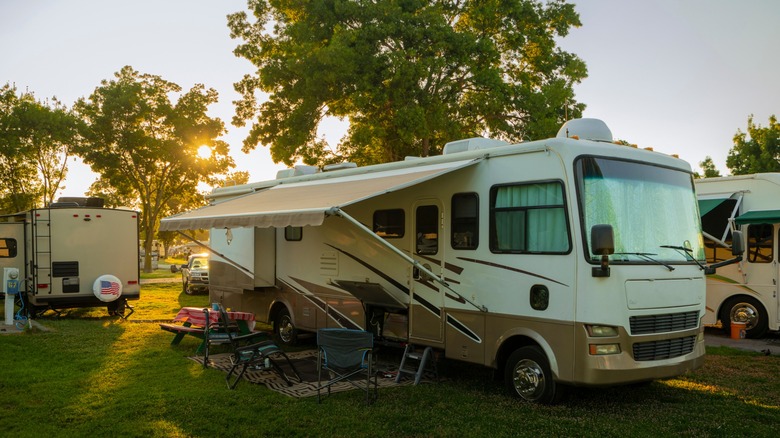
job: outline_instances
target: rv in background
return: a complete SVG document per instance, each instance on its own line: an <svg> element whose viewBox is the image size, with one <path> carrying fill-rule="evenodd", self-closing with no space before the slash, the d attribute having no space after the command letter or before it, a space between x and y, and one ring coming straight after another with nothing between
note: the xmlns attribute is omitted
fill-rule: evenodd
<svg viewBox="0 0 780 438"><path fill-rule="evenodd" d="M439 350L450 358L494 368L503 374L509 393L532 402L557 402L565 385L600 386L640 382L680 375L704 363L703 327L705 282L699 218L690 165L674 156L614 144L611 133L603 121L579 118L564 125L554 139L515 144L478 138L448 143L442 155L365 167L344 164L322 169L300 168L281 173L276 180L218 189L210 193L211 206L161 220L163 230L210 229L212 253L210 264L210 299L240 310L255 312L259 320L272 322L279 341L292 344L300 333L326 327L343 327L373 331L378 342L407 343Z"/></svg>
<svg viewBox="0 0 780 438"><path fill-rule="evenodd" d="M780 302L778 295L779 268L778 245L780 234L780 172L749 175L699 179L695 181L699 202L707 261L711 263L721 262L731 256L732 232L741 230L746 242L745 256L739 263L719 269L717 274L707 276L707 311L704 324L716 324L718 320L728 333L732 322L742 322L747 324L746 335L751 338L762 338L768 330L780 330Z"/></svg>
<svg viewBox="0 0 780 438"><path fill-rule="evenodd" d="M136 211L102 208L102 198L61 198L48 208L41 208L0 217L0 269L3 274L3 286L12 277L20 278L17 306L31 317L48 309L57 310L67 308L105 306L111 314L125 315L128 300L138 300L140 295L138 256L138 215Z"/></svg>

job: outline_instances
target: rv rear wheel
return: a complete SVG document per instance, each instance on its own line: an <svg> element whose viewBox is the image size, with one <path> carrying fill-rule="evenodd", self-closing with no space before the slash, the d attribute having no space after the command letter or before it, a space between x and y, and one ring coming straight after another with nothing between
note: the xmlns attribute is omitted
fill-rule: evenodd
<svg viewBox="0 0 780 438"><path fill-rule="evenodd" d="M285 307L278 312L274 322L274 332L279 342L285 345L295 345L297 342L297 330L294 325L289 312Z"/></svg>
<svg viewBox="0 0 780 438"><path fill-rule="evenodd" d="M564 388L554 381L549 363L543 351L538 346L526 346L516 350L510 355L505 368L505 382L511 395L532 403L549 404L554 404L562 400Z"/></svg>
<svg viewBox="0 0 780 438"><path fill-rule="evenodd" d="M728 299L721 309L720 318L724 332L729 336L732 322L746 322L746 337L756 339L764 337L768 329L768 316L766 311L762 304L754 298L745 296L739 296Z"/></svg>

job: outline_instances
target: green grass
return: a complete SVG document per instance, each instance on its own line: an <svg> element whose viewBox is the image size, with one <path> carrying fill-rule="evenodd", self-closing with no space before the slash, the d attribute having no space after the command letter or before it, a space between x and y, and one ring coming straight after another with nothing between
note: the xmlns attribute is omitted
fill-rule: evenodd
<svg viewBox="0 0 780 438"><path fill-rule="evenodd" d="M237 436L591 436L607 437L710 436L777 437L780 430L780 359L726 348L709 348L704 367L687 375L642 386L601 389L576 389L564 404L550 407L529 405L505 396L501 383L492 379L490 370L458 362L444 361L439 366L444 379L440 383L381 390L377 404L366 408L357 392L336 394L318 406L316 398L294 399L243 381L233 392L225 388L224 373L203 367L188 359L199 345L197 339L186 339L178 346L170 346L172 335L151 321L172 318L181 306L206 306L208 297L183 295L178 284L143 285L142 296L129 322L107 316L105 309L81 309L38 320L50 330L0 336L0 434L17 437L64 436L183 436L204 437Z"/></svg>

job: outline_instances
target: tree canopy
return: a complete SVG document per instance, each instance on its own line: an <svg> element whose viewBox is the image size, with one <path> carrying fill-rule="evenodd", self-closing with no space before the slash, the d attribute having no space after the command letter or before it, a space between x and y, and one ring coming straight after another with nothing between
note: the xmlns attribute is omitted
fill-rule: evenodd
<svg viewBox="0 0 780 438"><path fill-rule="evenodd" d="M566 116L579 117L585 105L575 102L572 86L588 75L583 60L558 48L554 39L567 34L570 28L581 24L573 6L561 0L542 1L530 0L315 0L300 2L285 0L247 0L253 21L244 10L228 16L232 37L243 40L234 53L251 61L258 69L234 85L241 95L233 122L240 127L248 121L254 123L242 146L245 153L260 144L269 145L273 160L290 165L298 159L312 165L348 159L363 164L398 160L408 155L426 156L440 151L446 141L481 135L513 141L553 136ZM351 124L348 133L335 148L316 134L321 121L327 117L347 118Z"/></svg>
<svg viewBox="0 0 780 438"><path fill-rule="evenodd" d="M198 84L183 94L181 87L158 76L140 73L127 66L115 74L115 80L104 80L87 99L80 99L73 107L84 120L83 140L77 147L78 154L101 177L92 190L111 194L116 202L136 202L141 211L141 228L144 233L146 254L151 254L153 240L163 215L171 213L171 205L180 205L197 194L197 185L201 182L210 183L233 166L233 160L228 155L228 145L217 138L225 132L223 121L207 116L208 106L216 102L218 97L216 91ZM207 158L200 157L197 150L204 145L211 148L211 156ZM144 270L151 271L151 260L147 256ZM176 96L178 100L172 103L171 98Z"/></svg>
<svg viewBox="0 0 780 438"><path fill-rule="evenodd" d="M780 126L775 115L770 116L768 126L763 127L759 124L754 123L752 114L748 119L747 132L737 131L733 139L734 147L729 151L726 161L727 166L733 175L739 175L766 172L780 172Z"/></svg>
<svg viewBox="0 0 780 438"><path fill-rule="evenodd" d="M703 171L703 176L696 173L693 175L697 178L705 178L720 177L721 175L719 170L717 169L711 156L706 156L704 160L698 163Z"/></svg>
<svg viewBox="0 0 780 438"><path fill-rule="evenodd" d="M19 93L15 86L7 84L0 88L0 210L7 212L16 212L47 205L53 201L67 174L67 161L70 155L71 144L78 138L78 122L71 112L55 98L41 102L30 92Z"/></svg>

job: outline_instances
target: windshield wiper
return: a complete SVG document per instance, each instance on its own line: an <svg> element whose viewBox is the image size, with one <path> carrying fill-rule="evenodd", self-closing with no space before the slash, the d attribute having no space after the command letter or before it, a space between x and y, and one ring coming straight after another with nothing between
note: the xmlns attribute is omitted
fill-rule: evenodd
<svg viewBox="0 0 780 438"><path fill-rule="evenodd" d="M682 246L666 245L662 245L659 247L664 248L673 249L678 251L682 251L683 255L690 260L695 262L702 270L706 270L704 266L695 258L692 256L693 250L689 248Z"/></svg>
<svg viewBox="0 0 780 438"><path fill-rule="evenodd" d="M619 255L633 255L638 256L648 261L661 265L672 271L676 269L674 267L659 260L655 259L652 256L658 255L654 253L627 252L621 252L619 253L613 253Z"/></svg>

